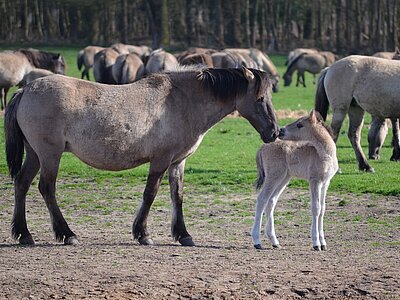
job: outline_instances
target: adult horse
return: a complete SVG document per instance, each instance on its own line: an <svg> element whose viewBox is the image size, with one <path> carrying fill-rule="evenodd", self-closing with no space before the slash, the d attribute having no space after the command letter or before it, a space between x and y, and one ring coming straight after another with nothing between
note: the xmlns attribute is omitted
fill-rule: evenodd
<svg viewBox="0 0 400 300"><path fill-rule="evenodd" d="M93 71L95 80L96 82L110 84L116 84L112 72L112 68L115 63L117 58L120 54L112 48L105 48L97 53L94 57Z"/></svg>
<svg viewBox="0 0 400 300"><path fill-rule="evenodd" d="M144 76L145 72L145 67L142 61L138 55L134 53L127 54L123 54L118 56L112 68L112 73L113 77L117 84L126 84L134 82L140 79Z"/></svg>
<svg viewBox="0 0 400 300"><path fill-rule="evenodd" d="M11 87L20 83L24 76L34 68L39 68L46 69L58 74L65 74L65 62L63 57L59 54L52 53L33 49L21 49L16 51L5 51L0 53L0 78L1 100L1 109L3 110L6 106L6 99L8 91Z"/></svg>
<svg viewBox="0 0 400 300"><path fill-rule="evenodd" d="M169 71L176 70L179 64L175 56L170 53L167 52L162 49L157 49L152 52L148 58L147 62L146 63L146 73L149 74Z"/></svg>
<svg viewBox="0 0 400 300"><path fill-rule="evenodd" d="M256 48L229 48L224 50L243 54L247 54L253 60L254 60L257 65L257 68L266 72L270 74L272 81L272 87L274 92L278 92L279 90L279 84L280 76L278 70L269 57L269 56L262 51Z"/></svg>
<svg viewBox="0 0 400 300"><path fill-rule="evenodd" d="M78 70L81 70L83 66L83 70L81 74L81 78L82 80L85 76L89 81L90 79L89 75L89 71L93 66L94 60L94 56L100 51L106 48L103 47L95 46L88 46L78 52L77 60Z"/></svg>
<svg viewBox="0 0 400 300"><path fill-rule="evenodd" d="M182 212L184 167L186 158L196 150L208 130L226 116L236 110L257 130L265 143L275 141L279 131L271 100L270 82L266 73L256 70L245 69L208 69L154 74L132 84L110 86L57 75L37 79L15 94L5 114L6 151L8 167L15 184L15 203L11 234L22 244L35 244L26 224L25 209L26 195L33 179L40 169L39 189L49 210L56 239L67 244L77 243L77 237L70 229L57 204L55 196L56 179L62 153L66 151L72 152L85 163L99 169L117 171L132 168L150 161L149 173L142 200L133 224L133 235L142 245L154 244L147 231L147 218L164 174L168 170L173 211L172 216L172 236L183 245L195 245L186 229ZM21 169L24 149L26 153L24 162Z"/></svg>
<svg viewBox="0 0 400 300"><path fill-rule="evenodd" d="M326 120L328 108L330 104L333 110L333 114L331 126L335 134L335 142L337 139L341 126L347 113L349 117L349 128L348 135L357 158L360 170L372 172L374 171L367 161L360 145L361 131L363 123L365 111L380 118L398 118L400 115L400 104L399 100L400 90L400 61L387 60L379 58L354 55L340 60L327 69L322 72L317 87L315 107Z"/></svg>
<svg viewBox="0 0 400 300"><path fill-rule="evenodd" d="M292 80L293 73L297 70L297 79L296 86L301 84L306 87L304 74L306 71L314 75L321 72L321 71L326 65L326 61L324 56L318 53L302 53L289 64L285 73L283 76L284 82L284 86L288 86L291 84Z"/></svg>

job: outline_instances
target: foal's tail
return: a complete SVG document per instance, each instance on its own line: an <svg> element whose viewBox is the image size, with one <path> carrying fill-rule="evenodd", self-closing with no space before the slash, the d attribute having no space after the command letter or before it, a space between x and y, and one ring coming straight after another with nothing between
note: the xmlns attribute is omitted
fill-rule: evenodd
<svg viewBox="0 0 400 300"><path fill-rule="evenodd" d="M260 149L257 153L256 157L256 161L258 174L256 182L256 189L259 190L263 185L265 178L265 174L263 166L262 153L262 152Z"/></svg>
<svg viewBox="0 0 400 300"><path fill-rule="evenodd" d="M324 80L326 75L329 68L325 68L320 74L319 80L318 81L315 99L315 110L319 112L325 121L326 121L328 111L329 107L329 103L324 84Z"/></svg>
<svg viewBox="0 0 400 300"><path fill-rule="evenodd" d="M17 110L21 99L23 94L23 89L20 89L13 95L9 104L5 112L5 116L4 127L5 135L6 155L7 163L10 175L14 180L21 169L24 152L24 137L22 132L17 121Z"/></svg>

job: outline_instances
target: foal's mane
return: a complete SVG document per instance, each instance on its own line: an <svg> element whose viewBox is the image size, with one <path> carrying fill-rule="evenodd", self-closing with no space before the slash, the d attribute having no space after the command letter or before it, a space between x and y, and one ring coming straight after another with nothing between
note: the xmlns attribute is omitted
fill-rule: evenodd
<svg viewBox="0 0 400 300"><path fill-rule="evenodd" d="M247 92L248 84L248 80L245 76L242 69L229 69L209 68L203 70L197 75L197 79L201 81L203 87L209 90L217 97L221 99L226 99L238 96L243 95ZM267 73L254 69L248 69L254 74L256 82L255 83L255 94L257 98L264 94L270 84Z"/></svg>
<svg viewBox="0 0 400 300"><path fill-rule="evenodd" d="M59 58L59 54L52 53L50 52L42 51L34 49L20 49L17 51L23 54L24 54L30 63L37 68L42 68L46 65L52 60Z"/></svg>

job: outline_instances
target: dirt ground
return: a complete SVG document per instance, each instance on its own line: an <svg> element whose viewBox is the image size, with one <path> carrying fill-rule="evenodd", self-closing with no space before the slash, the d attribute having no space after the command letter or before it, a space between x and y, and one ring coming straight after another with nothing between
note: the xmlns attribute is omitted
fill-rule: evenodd
<svg viewBox="0 0 400 300"><path fill-rule="evenodd" d="M0 299L301 299L400 299L400 199L396 197L379 197L368 195L336 195L328 193L325 233L328 244L328 251L318 252L312 251L309 234L310 214L308 206L308 190L288 189L279 201L276 214L276 229L282 248L274 251L264 238L265 250L254 250L248 233L252 222L256 191L250 191L242 195L226 195L218 196L198 192L185 188L185 212L187 226L198 246L190 248L182 247L173 242L170 235L170 213L168 195L168 188L164 185L150 215L149 228L155 241L155 246L140 246L131 236L131 224L142 186L133 188L124 184L117 191L97 186L93 183L89 188L66 186L58 192L63 212L73 231L79 236L80 242L79 246L64 246L55 242L50 229L49 215L36 188L32 187L27 204L28 225L37 245L33 247L20 247L10 237L10 222L12 214L13 194L11 184L1 185L0 211ZM85 206L84 198L100 194L100 199ZM76 203L69 204L63 194L76 197ZM2 176L2 182L8 181Z"/></svg>

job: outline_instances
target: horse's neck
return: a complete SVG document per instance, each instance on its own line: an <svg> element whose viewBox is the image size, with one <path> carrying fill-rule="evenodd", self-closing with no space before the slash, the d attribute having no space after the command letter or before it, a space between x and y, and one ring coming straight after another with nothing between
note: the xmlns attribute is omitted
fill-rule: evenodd
<svg viewBox="0 0 400 300"><path fill-rule="evenodd" d="M328 156L331 157L336 157L336 146L333 140L327 131L323 128L319 130L313 130L312 140L311 138L310 142L314 147L321 158Z"/></svg>

